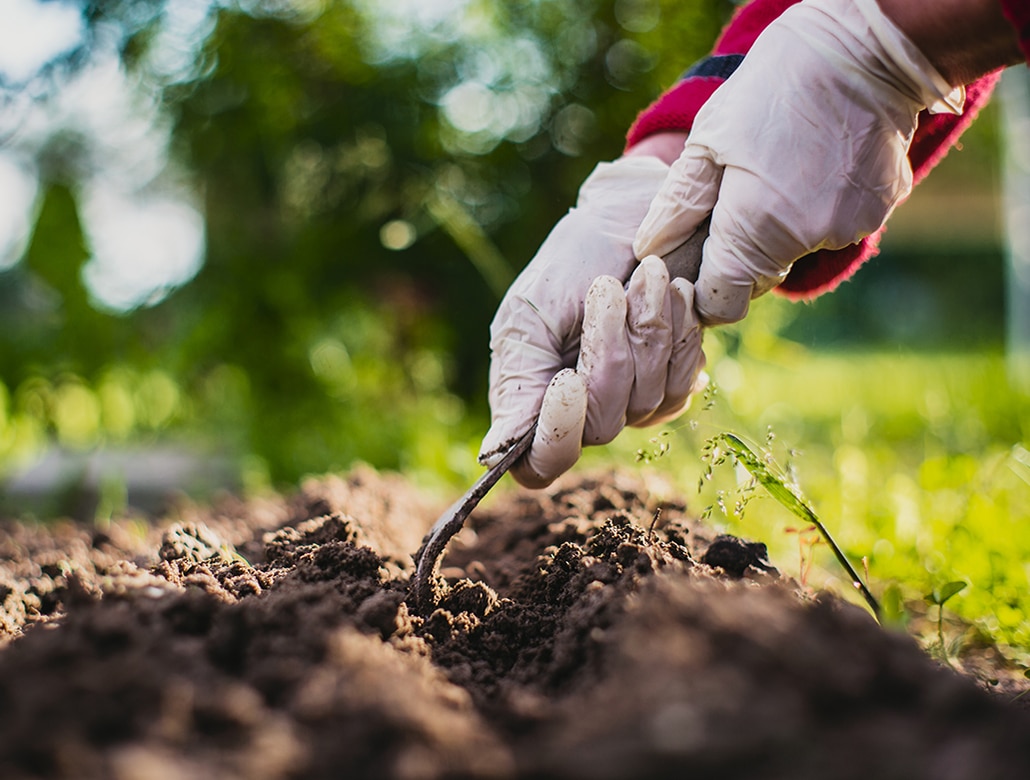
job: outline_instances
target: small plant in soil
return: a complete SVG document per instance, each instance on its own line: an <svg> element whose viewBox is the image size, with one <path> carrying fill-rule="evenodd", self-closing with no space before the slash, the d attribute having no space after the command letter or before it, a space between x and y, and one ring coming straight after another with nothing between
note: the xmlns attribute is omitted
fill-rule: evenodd
<svg viewBox="0 0 1030 780"><path fill-rule="evenodd" d="M937 607L937 642L933 649L936 650L936 654L941 660L950 665L950 656L943 632L943 622L944 604L967 587L967 583L960 581L951 581L933 589L931 592L925 595L924 599L928 605Z"/></svg>
<svg viewBox="0 0 1030 780"><path fill-rule="evenodd" d="M708 463L707 475L711 474L711 469L729 461L744 468L768 493L793 514L819 531L848 575L852 583L869 605L874 615L879 621L881 612L878 602L809 503L803 496L793 480L789 480L768 451L758 447L762 452L761 456L734 433L725 432L706 440L703 457ZM740 506L734 510L738 513L744 508ZM745 504L750 492L745 495Z"/></svg>

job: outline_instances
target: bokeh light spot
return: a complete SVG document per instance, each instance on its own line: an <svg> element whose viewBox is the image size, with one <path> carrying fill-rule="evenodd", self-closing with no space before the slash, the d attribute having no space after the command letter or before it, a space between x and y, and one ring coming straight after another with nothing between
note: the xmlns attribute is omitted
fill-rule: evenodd
<svg viewBox="0 0 1030 780"><path fill-rule="evenodd" d="M380 231L380 239L383 246L388 249L396 251L407 249L413 244L417 237L416 229L409 221L399 219L390 221L383 225Z"/></svg>

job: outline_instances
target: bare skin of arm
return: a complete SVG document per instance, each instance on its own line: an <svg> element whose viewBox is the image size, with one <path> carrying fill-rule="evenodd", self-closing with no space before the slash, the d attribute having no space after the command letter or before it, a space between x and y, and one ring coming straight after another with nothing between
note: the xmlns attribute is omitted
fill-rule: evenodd
<svg viewBox="0 0 1030 780"><path fill-rule="evenodd" d="M930 2L914 2L910 0L878 0L881 9L919 48L946 80L953 86L968 84L977 78L999 68L1024 62L1024 56L1020 49L1016 31L1005 18L998 0L934 0Z"/></svg>
<svg viewBox="0 0 1030 780"><path fill-rule="evenodd" d="M682 152L688 136L687 132L669 131L654 134L645 138L625 152L624 156L649 155L657 158L670 165L679 157Z"/></svg>

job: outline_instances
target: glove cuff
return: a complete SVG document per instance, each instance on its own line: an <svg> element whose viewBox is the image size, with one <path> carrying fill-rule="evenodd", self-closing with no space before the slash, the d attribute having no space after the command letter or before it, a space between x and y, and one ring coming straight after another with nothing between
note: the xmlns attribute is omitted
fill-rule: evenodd
<svg viewBox="0 0 1030 780"><path fill-rule="evenodd" d="M670 167L656 157L644 155L622 156L612 162L600 162L581 185L575 209L583 212L604 225L602 232L628 235L630 242L652 199L664 182Z"/></svg>
<svg viewBox="0 0 1030 780"><path fill-rule="evenodd" d="M915 94L916 99L932 114L949 113L958 115L962 113L966 95L964 87L952 87L936 69L914 43L881 10L876 0L851 0L855 9L861 14L880 47L879 56L889 62L906 81Z"/></svg>

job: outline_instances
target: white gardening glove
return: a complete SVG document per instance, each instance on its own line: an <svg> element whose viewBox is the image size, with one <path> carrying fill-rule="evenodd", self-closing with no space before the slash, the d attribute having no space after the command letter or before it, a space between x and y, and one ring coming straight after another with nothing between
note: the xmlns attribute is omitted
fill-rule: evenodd
<svg viewBox="0 0 1030 780"><path fill-rule="evenodd" d="M655 157L637 156L600 164L582 185L576 207L561 219L504 297L491 326L490 400L493 422L481 446L480 461L491 466L540 414L532 449L511 470L517 481L528 487L544 487L576 462L583 444L609 443L625 425L654 424L684 411L704 363L700 326L693 311L693 284L683 279L670 280L664 262L655 256L638 263L630 246L638 226L669 168Z"/></svg>
<svg viewBox="0 0 1030 780"><path fill-rule="evenodd" d="M806 0L789 8L760 35L736 72L718 89L697 114L689 139L640 227L634 246L638 256L665 253L683 242L710 213L712 217L694 303L704 324L734 322L746 316L750 300L782 282L794 261L818 249L840 249L876 231L912 188L912 173L907 155L921 109L961 113L965 91L952 88L880 9L875 0Z"/></svg>

